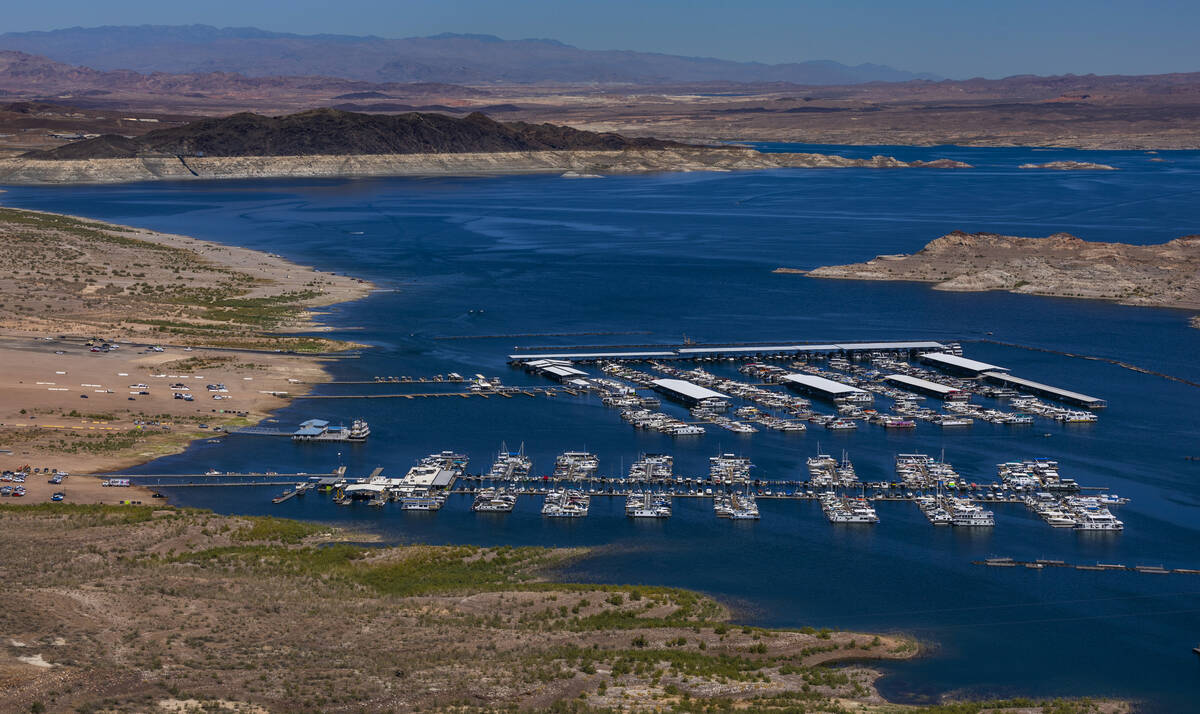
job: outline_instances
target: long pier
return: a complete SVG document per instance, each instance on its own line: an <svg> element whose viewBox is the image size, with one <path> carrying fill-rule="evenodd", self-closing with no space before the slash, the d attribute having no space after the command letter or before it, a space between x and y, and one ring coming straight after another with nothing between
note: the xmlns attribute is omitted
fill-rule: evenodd
<svg viewBox="0 0 1200 714"><path fill-rule="evenodd" d="M452 397L469 398L476 397L489 398L493 396L508 398L519 396L535 397L540 395L545 396L553 396L561 393L574 396L580 394L579 390L559 387L522 387L462 392L404 393L336 395L306 395L303 399L406 399Z"/></svg>
<svg viewBox="0 0 1200 714"><path fill-rule="evenodd" d="M458 477L459 486L446 492L453 494L473 495L485 488L501 486L518 494L536 496L563 487L583 489L591 496L625 498L633 491L648 491L681 498L713 498L730 490L751 492L757 499L816 500L829 486L816 486L804 480L762 480L727 484L700 477L665 480L632 481L626 478L597 476L583 479L553 476L536 476L519 479L495 479L483 474L470 474ZM286 486L297 483L345 477L338 473L304 473L282 474L254 473L223 473L219 474L115 474L110 477L134 479L137 485L168 488L194 487ZM897 483L881 482L866 482L859 485L833 488L838 492L852 495L860 492L867 501L914 501L927 493ZM1023 503L1019 496L997 484L977 484L975 488L958 489L962 494L979 503ZM346 483L358 483L364 480L351 478Z"/></svg>
<svg viewBox="0 0 1200 714"><path fill-rule="evenodd" d="M607 346L595 351L582 351L570 348L558 348L554 352L538 354L515 353L508 355L509 362L514 364L545 359L568 360L574 362L593 362L611 360L695 360L714 358L737 358L754 359L777 358L794 358L804 356L854 355L873 352L906 352L914 357L919 351L944 350L948 347L943 343L932 341L902 341L896 342L839 343L823 344L772 344L754 343L748 346L713 345L709 346L674 346L664 345L644 346L641 351L624 351L621 347Z"/></svg>

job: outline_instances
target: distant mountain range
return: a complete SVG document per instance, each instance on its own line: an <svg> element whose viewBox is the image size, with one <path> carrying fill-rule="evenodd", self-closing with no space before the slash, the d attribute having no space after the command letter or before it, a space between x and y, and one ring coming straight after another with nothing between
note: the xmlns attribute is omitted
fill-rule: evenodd
<svg viewBox="0 0 1200 714"><path fill-rule="evenodd" d="M488 97L488 91L457 85L438 83L371 83L339 78L316 76L289 76L249 77L243 74L219 71L198 73L137 72L130 70L101 70L59 62L45 57L18 51L0 49L0 95L16 92L37 93L67 92L75 96L101 96L117 92L140 92L182 96L204 96L196 93L267 92L302 94L308 92L335 94L334 99L373 99L451 94L458 97Z"/></svg>
<svg viewBox="0 0 1200 714"><path fill-rule="evenodd" d="M873 64L850 66L826 60L771 65L760 63L616 50L585 50L548 39L505 40L489 35L442 34L437 36L392 39L370 36L285 34L250 28L217 28L203 25L175 26L140 26L75 27L48 32L0 33L0 50L16 50L102 71L131 70L141 73L203 74L230 71L250 77L320 76L376 83L438 82L443 83L623 83L647 85L684 82L785 82L808 85L841 85L940 78Z"/></svg>

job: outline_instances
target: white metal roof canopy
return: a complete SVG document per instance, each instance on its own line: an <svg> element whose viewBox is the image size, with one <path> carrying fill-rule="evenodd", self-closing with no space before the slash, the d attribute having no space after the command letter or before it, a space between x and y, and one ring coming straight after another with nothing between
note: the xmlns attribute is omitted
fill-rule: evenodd
<svg viewBox="0 0 1200 714"><path fill-rule="evenodd" d="M712 398L729 399L729 396L685 380L673 379L659 379L652 382L655 387L681 395L691 399L705 399Z"/></svg>
<svg viewBox="0 0 1200 714"><path fill-rule="evenodd" d="M789 382L834 395L861 393L865 391L856 387L815 375L797 373L782 376L781 380Z"/></svg>

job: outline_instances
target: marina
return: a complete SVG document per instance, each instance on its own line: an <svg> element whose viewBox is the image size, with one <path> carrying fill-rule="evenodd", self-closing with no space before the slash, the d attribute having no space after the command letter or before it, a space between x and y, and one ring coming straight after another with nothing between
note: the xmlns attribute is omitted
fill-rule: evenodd
<svg viewBox="0 0 1200 714"><path fill-rule="evenodd" d="M754 434L763 429L787 433L807 431L806 421L836 432L855 431L864 423L888 429L916 429L921 421L940 428L970 427L977 421L1008 425L1031 425L1037 417L1065 424L1089 424L1099 420L1092 412L1048 404L1009 387L992 384L986 375L1004 374L1005 368L962 357L958 342L937 346L947 352L923 352L918 343L858 343L856 350L806 352L803 361L794 361L792 352L763 352L761 347L732 350L757 350L749 362L742 356L698 357L682 348L675 363L643 353L575 353L584 356L580 364L598 364L606 377L595 377L564 356L509 362L529 372L557 380L584 394L599 394L605 406L619 407L622 419L636 428L656 431L673 436L694 436L706 433L706 425L741 434ZM683 370L677 362L685 359L740 363L737 372L762 381L756 384L718 375L701 366ZM640 390L652 390L688 408L690 420L656 409L661 403ZM814 409L811 401L778 390L779 385L834 406L834 414ZM941 400L944 411L940 412L919 403L929 396ZM928 364L962 376L948 376L924 368ZM874 405L877 396L890 401L890 409ZM1056 389L1055 397L1076 393ZM724 414L731 409L736 419Z"/></svg>
<svg viewBox="0 0 1200 714"><path fill-rule="evenodd" d="M1121 531L1124 525L1110 510L1129 501L1114 494L1079 495L1086 488L1060 474L1057 462L1041 459L1007 462L996 466L1000 481L989 483L968 482L947 463L924 454L897 454L895 466L897 479L889 482L861 482L847 452L838 459L824 453L807 458L807 479L770 478L755 474L751 459L728 452L710 457L708 474L699 478L674 472L674 458L666 454L644 454L634 461L624 476L601 476L597 455L584 451L565 451L556 458L553 474L537 476L523 446L514 453L502 446L488 472L468 474L469 456L446 450L422 458L400 478L386 477L381 466L362 478L347 477L344 466L329 474L230 474L134 476L137 483L158 488L291 486L271 501L279 505L312 491L331 495L334 502L345 507L363 501L377 508L396 501L402 511L439 511L451 495L471 496L471 510L480 513L512 513L521 497L542 497L541 512L546 517L586 518L592 498L624 498L626 515L632 518L671 518L673 498L710 499L717 517L739 520L759 520L758 499L817 501L831 523L879 523L871 502L912 501L931 524L961 527L994 527L995 515L980 504L1022 504L1051 527L1087 531Z"/></svg>
<svg viewBox="0 0 1200 714"><path fill-rule="evenodd" d="M1195 630L1188 578L1130 571L972 566L990 556L1187 569L1196 566L1196 487L1194 387L1102 362L986 342L990 340L1116 360L1195 382L1197 339L1182 312L1016 294L937 292L924 284L822 280L770 272L777 268L853 263L876 255L911 253L952 227L1038 236L1066 230L1087 240L1166 241L1190 232L1200 209L1184 198L1196 158L1174 151L1169 177L1143 155L957 148L953 157L986 168L974 173L906 174L907 189L895 173L866 171L613 177L584 183L535 178L261 182L245 189L230 183L193 197L169 185L91 188L72 193L65 212L182 233L222 240L232 236L252 246L287 245L287 258L369 278L382 289L363 303L328 310L329 336L374 346L329 366L334 382L310 386L318 398L281 402L277 417L288 429L313 416L346 426L359 416L373 427L367 443L350 449L233 434L115 476L233 472L327 473L342 459L355 479L385 465L384 476L403 476L414 461L448 446L472 457L439 512L402 511L397 501L373 509L365 497L341 507L324 491L272 505L270 499L308 477L260 487L162 488L173 503L230 513L302 518L398 542L595 548L564 576L582 582L614 582L694 588L744 605L749 625L899 629L940 645L918 661L888 664L879 686L902 702L911 682L930 683L916 695L1044 696L1110 694L1164 704L1146 711L1183 711L1194 702ZM1036 458L1054 460L1084 495L1117 492L1132 502L1109 508L1125 531L1053 529L998 477L997 464ZM617 399L660 400L648 408L706 432L684 437L631 426L600 390L569 385L506 363L509 356L580 353L670 353L570 362L590 383L611 378L634 391ZM961 479L942 489L995 512L995 527L933 527L894 471L897 454L923 454L938 462L942 451ZM966 358L1008 369L1010 374L1108 401L1097 422L1068 423L1047 409L1091 410L926 363L920 357L958 340ZM846 451L880 524L832 527L821 511L805 460L824 453L839 462ZM749 459L759 521L718 521L705 490L710 458L727 452ZM686 404L604 370L609 363L657 378L681 378L732 397L724 416L759 429L743 435L694 418ZM473 513L475 491L504 485L483 479L504 439L514 451L523 439L533 468L511 513ZM643 454L672 455L671 518L629 518L625 513L626 492L668 490L668 483L621 484ZM766 376L807 373L797 363L874 395L857 417L829 398L806 395ZM915 352L845 355L829 352L756 359L765 347L933 341ZM545 518L540 513L544 489L582 487L591 500L587 518ZM972 413L877 378L908 374L969 391ZM584 450L600 459L595 482L543 481L563 450ZM651 363L755 387L760 399L806 401L818 421L740 395L724 384L659 371ZM1020 172L1018 163L1082 156L1122 168L1113 172ZM430 342L431 336L628 331L651 333L633 338L504 338ZM385 375L441 375L462 373L464 383L342 385ZM497 376L537 398L468 392L474 372ZM807 431L777 431L737 412L747 406L806 425ZM57 210L30 188L5 193L5 202ZM1028 668L1056 672L1052 685L1025 692ZM329 237L347 229L367 233L331 252ZM1170 226L1152 227L1135 204L1172 218ZM468 395L376 398L367 394L445 393ZM914 427L885 427L871 417L913 421ZM827 430L822 420L857 423L857 429ZM1097 642L1117 655L1097 659Z"/></svg>

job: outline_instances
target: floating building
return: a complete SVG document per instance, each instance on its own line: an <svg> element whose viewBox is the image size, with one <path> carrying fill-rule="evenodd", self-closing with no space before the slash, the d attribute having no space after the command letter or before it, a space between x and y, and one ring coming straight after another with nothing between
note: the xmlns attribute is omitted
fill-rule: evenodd
<svg viewBox="0 0 1200 714"><path fill-rule="evenodd" d="M292 440L297 441L345 441L358 442L365 441L370 433L370 428L367 422L361 419L356 419L349 428L342 426L331 426L328 421L317 419L310 419L300 424L299 428L292 433Z"/></svg>

